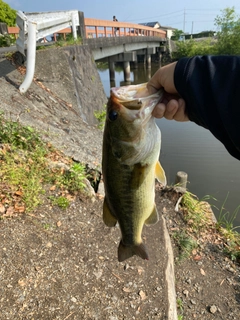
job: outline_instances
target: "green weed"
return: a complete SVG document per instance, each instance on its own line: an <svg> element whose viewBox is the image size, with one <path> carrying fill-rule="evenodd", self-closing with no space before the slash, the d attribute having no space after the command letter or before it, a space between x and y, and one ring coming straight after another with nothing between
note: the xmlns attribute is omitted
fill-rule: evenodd
<svg viewBox="0 0 240 320"><path fill-rule="evenodd" d="M49 230L51 227L51 225L47 223L45 223L44 222L43 227L45 230Z"/></svg>
<svg viewBox="0 0 240 320"><path fill-rule="evenodd" d="M1 196L0 201L5 198L9 206L20 212L27 212L32 210L41 203L41 195L45 193L45 185L51 183L69 192L80 192L85 186L84 180L86 179L85 169L84 165L78 163L74 163L69 170L62 170L58 168L50 168L48 158L55 155L56 151L48 144L42 141L38 132L28 126L22 126L19 122L13 121L8 121L3 118L3 114L0 114L0 182ZM60 197L55 201L58 206L65 208L69 205L69 201L65 197Z"/></svg>
<svg viewBox="0 0 240 320"><path fill-rule="evenodd" d="M44 146L45 145L40 138L39 134L31 127L29 126L22 126L19 122L15 121L6 121L3 117L3 113L0 113L0 142L2 143L6 143L10 144L15 147L26 150L31 151L35 150L36 148L40 149L41 146L43 153L47 151L46 150Z"/></svg>
<svg viewBox="0 0 240 320"><path fill-rule="evenodd" d="M227 210L225 208L228 196L225 199L219 211L219 216L216 225L213 224L211 216L212 213L207 204L206 206L206 201L212 200L216 201L216 199L208 195L200 200L194 195L189 192L186 192L183 197L181 203L183 207L184 218L190 228L189 230L194 232L198 234L205 229L210 234L212 229L217 229L219 233L222 237L225 247L225 252L229 255L232 260L240 260L240 234L235 230L240 227L234 227L234 222L238 213L240 209L240 205L231 213ZM184 247L184 243L179 240L179 245ZM213 206L218 209L215 205Z"/></svg>
<svg viewBox="0 0 240 320"><path fill-rule="evenodd" d="M233 227L234 222L237 216L240 209L240 205L231 213L227 210L225 208L226 203L229 195L229 193L228 193L219 211L217 226L220 226L224 228L228 231L232 231L235 229L240 228L238 227Z"/></svg>
<svg viewBox="0 0 240 320"><path fill-rule="evenodd" d="M226 203L229 195L229 193L228 193L219 211L218 222L217 220L216 226L219 231L224 237L226 242L225 247L225 252L230 256L231 260L240 260L240 233L235 230L240 228L239 227L239 226L234 227L234 222L240 209L240 204L231 214L225 207Z"/></svg>
<svg viewBox="0 0 240 320"><path fill-rule="evenodd" d="M105 122L106 116L106 105L104 105L104 109L101 111L94 111L94 115L98 121L98 127L99 129L103 130Z"/></svg>
<svg viewBox="0 0 240 320"><path fill-rule="evenodd" d="M86 179L85 166L79 163L74 163L69 170L65 171L61 174L60 175L56 174L54 176L56 185L60 187L60 188L64 188L70 191L70 192L74 192L83 190L85 186L84 180Z"/></svg>
<svg viewBox="0 0 240 320"><path fill-rule="evenodd" d="M180 232L176 232L172 235L179 249L179 255L178 260L187 259L192 253L193 249L197 248L198 246L197 241L195 240L191 237L184 231L178 231Z"/></svg>
<svg viewBox="0 0 240 320"><path fill-rule="evenodd" d="M176 300L177 304L177 308L179 308L182 312L183 310L183 302L181 298L177 298Z"/></svg>
<svg viewBox="0 0 240 320"><path fill-rule="evenodd" d="M197 197L197 196L187 191L183 196L182 198L181 205L183 206L184 212L184 217L187 222L192 228L195 232L199 233L209 222L210 214L208 206L206 206L206 202L210 200L216 200L216 199L209 195L204 196L200 201Z"/></svg>
<svg viewBox="0 0 240 320"><path fill-rule="evenodd" d="M52 197L49 197L52 202L53 205L56 205L63 209L67 209L68 208L70 204L69 200L65 197L64 196L54 197L50 196Z"/></svg>

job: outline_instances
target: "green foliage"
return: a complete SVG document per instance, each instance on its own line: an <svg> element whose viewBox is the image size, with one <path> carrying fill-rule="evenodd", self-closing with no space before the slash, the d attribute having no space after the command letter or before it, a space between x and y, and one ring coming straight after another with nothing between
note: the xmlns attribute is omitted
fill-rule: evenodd
<svg viewBox="0 0 240 320"><path fill-rule="evenodd" d="M177 51L173 53L173 59L179 59L183 57L191 57L197 55L207 55L205 54L211 55L216 54L216 50L212 40L208 39L200 41L196 41L192 39L189 40L176 42Z"/></svg>
<svg viewBox="0 0 240 320"><path fill-rule="evenodd" d="M52 202L53 205L56 205L63 209L67 209L68 208L70 204L69 200L66 197L62 196L56 197L50 196L52 197L49 197Z"/></svg>
<svg viewBox="0 0 240 320"><path fill-rule="evenodd" d="M63 47L69 45L81 45L82 43L82 39L83 38L79 37L76 39L75 40L72 34L68 34L66 35L66 39L64 39L64 35L62 34L60 34L57 39L56 43L53 45Z"/></svg>
<svg viewBox="0 0 240 320"><path fill-rule="evenodd" d="M177 308L179 308L182 313L183 309L183 302L181 298L177 298L176 300L177 304Z"/></svg>
<svg viewBox="0 0 240 320"><path fill-rule="evenodd" d="M230 193L228 193L219 211L217 226L220 227L220 226L225 228L227 231L231 231L240 227L233 227L234 222L238 214L240 209L240 205L231 213L227 210L225 209L225 205L227 201L229 194Z"/></svg>
<svg viewBox="0 0 240 320"><path fill-rule="evenodd" d="M177 60L183 57L190 57L198 55L218 55L225 54L240 55L240 18L236 13L234 8L227 8L222 10L220 15L215 18L215 24L219 30L214 38L210 38L207 40L199 40L197 41L192 39L183 41L176 41L177 51L173 53L173 59Z"/></svg>
<svg viewBox="0 0 240 320"><path fill-rule="evenodd" d="M236 13L234 7L231 8L227 8L221 11L222 13L221 15L216 17L215 21L215 25L217 26L220 31L217 32L217 37L218 41L216 43L217 54L226 54L239 55L240 53L240 19L238 15Z"/></svg>
<svg viewBox="0 0 240 320"><path fill-rule="evenodd" d="M48 172L45 162L44 154L42 151L42 149L37 147L34 151L28 152L22 150L12 146L10 146L0 152L1 159L0 178L2 185L10 186L9 190L8 198L11 199L13 195L16 190L21 190L22 196L22 200L25 205L26 210L30 210L37 206L41 202L39 197L44 191L42 184L42 179L44 179Z"/></svg>
<svg viewBox="0 0 240 320"><path fill-rule="evenodd" d="M98 127L98 128L102 130L104 127L106 116L106 105L104 105L104 109L101 111L94 111L94 115L98 121L99 122Z"/></svg>
<svg viewBox="0 0 240 320"><path fill-rule="evenodd" d="M45 191L45 185L48 183L53 183L58 187L66 191L75 192L81 191L85 186L84 180L86 179L85 166L78 163L74 163L69 170L50 167L48 158L54 157L56 152L51 146L41 140L39 134L32 128L28 126L23 126L18 122L4 120L3 115L0 113L0 187L1 193L0 197L6 198L8 205L20 212L30 211L41 203L41 196ZM69 200L62 196L55 199L55 203L62 208L66 208L69 204Z"/></svg>
<svg viewBox="0 0 240 320"><path fill-rule="evenodd" d="M11 8L8 4L1 0L0 1L0 22L6 23L9 26L15 26L16 22L16 13L17 11Z"/></svg>
<svg viewBox="0 0 240 320"><path fill-rule="evenodd" d="M233 226L236 218L240 210L240 204L232 213L228 211L225 207L227 200L229 194L228 193L219 211L218 221L217 222L216 226L219 231L224 237L226 240L225 249L226 253L230 256L231 260L239 260L240 262L240 233L236 232L235 230L240 228L239 226L235 227Z"/></svg>
<svg viewBox="0 0 240 320"><path fill-rule="evenodd" d="M14 36L6 34L7 35L4 35L0 34L0 47L9 47L10 45L15 43L16 41L14 37Z"/></svg>
<svg viewBox="0 0 240 320"><path fill-rule="evenodd" d="M184 231L178 231L180 232L175 232L173 235L173 237L176 243L179 248L179 252L180 252L178 259L180 261L183 259L187 259L192 253L193 249L197 248L198 246L197 241L195 240Z"/></svg>
<svg viewBox="0 0 240 320"><path fill-rule="evenodd" d="M207 195L200 200L193 194L188 191L183 195L181 202L181 206L182 204L185 213L184 217L189 226L197 233L198 233L204 228L205 228L209 220L209 210L205 203L207 201L212 200L216 200L216 199L208 195Z"/></svg>
<svg viewBox="0 0 240 320"><path fill-rule="evenodd" d="M10 144L14 147L17 147L24 150L33 151L37 148L42 148L43 153L46 152L45 145L40 138L39 134L31 127L29 126L22 126L19 122L15 121L6 121L3 117L3 113L0 113L0 143L5 143Z"/></svg>
<svg viewBox="0 0 240 320"><path fill-rule="evenodd" d="M62 173L64 174L55 174L54 176L56 185L60 187L60 188L64 188L72 192L80 191L84 189L85 185L84 181L86 178L85 170L85 166L79 163L76 163L71 166L70 170L67 170Z"/></svg>
<svg viewBox="0 0 240 320"><path fill-rule="evenodd" d="M178 41L184 33L182 30L176 29L173 31L173 34L171 38L171 40L173 40Z"/></svg>

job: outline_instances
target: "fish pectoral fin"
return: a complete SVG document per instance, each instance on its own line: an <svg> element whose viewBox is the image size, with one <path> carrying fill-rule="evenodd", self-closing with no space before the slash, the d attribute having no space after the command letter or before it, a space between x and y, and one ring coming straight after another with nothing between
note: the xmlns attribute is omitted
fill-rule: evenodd
<svg viewBox="0 0 240 320"><path fill-rule="evenodd" d="M111 213L106 200L106 196L104 199L103 208L103 220L106 226L110 227L114 227L116 225L117 221L117 220Z"/></svg>
<svg viewBox="0 0 240 320"><path fill-rule="evenodd" d="M159 220L158 212L156 206L157 205L155 205L153 210L151 214L147 220L145 222L146 225L151 225L157 223Z"/></svg>
<svg viewBox="0 0 240 320"><path fill-rule="evenodd" d="M164 170L161 165L159 161L158 161L155 168L155 174L156 178L159 182L165 186L166 186L167 182Z"/></svg>
<svg viewBox="0 0 240 320"><path fill-rule="evenodd" d="M140 257L145 260L149 260L149 258L145 245L142 243L138 244L140 245L136 245L128 246L124 245L122 241L120 241L118 249L118 261L121 262L135 255L139 256Z"/></svg>

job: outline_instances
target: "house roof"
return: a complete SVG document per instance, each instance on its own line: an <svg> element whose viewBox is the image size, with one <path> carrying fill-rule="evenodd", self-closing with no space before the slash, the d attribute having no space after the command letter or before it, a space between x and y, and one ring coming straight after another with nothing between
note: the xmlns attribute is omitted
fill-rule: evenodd
<svg viewBox="0 0 240 320"><path fill-rule="evenodd" d="M163 26L157 21L155 21L153 22L139 23L139 25L142 25L155 28L159 28L165 30L175 30L177 29L169 26Z"/></svg>
<svg viewBox="0 0 240 320"><path fill-rule="evenodd" d="M161 29L166 30L175 30L177 29L169 26L162 26L161 24Z"/></svg>
<svg viewBox="0 0 240 320"><path fill-rule="evenodd" d="M154 27L152 28L156 27L157 24L160 28L160 23L157 21L153 22L140 23L138 24L150 27Z"/></svg>

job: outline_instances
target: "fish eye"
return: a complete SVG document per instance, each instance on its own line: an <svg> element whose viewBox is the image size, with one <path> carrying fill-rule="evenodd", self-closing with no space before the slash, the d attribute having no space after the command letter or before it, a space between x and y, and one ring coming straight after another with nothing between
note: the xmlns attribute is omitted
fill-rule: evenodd
<svg viewBox="0 0 240 320"><path fill-rule="evenodd" d="M108 115L109 120L111 121L115 121L117 119L118 115L118 114L115 110L111 110Z"/></svg>

